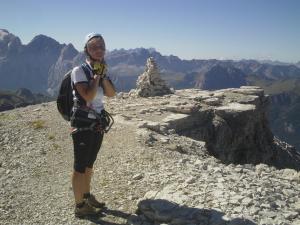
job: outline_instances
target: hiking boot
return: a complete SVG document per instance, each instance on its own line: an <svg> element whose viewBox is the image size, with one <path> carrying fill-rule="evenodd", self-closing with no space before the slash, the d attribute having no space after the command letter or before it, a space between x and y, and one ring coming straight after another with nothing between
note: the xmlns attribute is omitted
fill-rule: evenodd
<svg viewBox="0 0 300 225"><path fill-rule="evenodd" d="M91 193L87 199L86 199L88 203L89 204L94 207L97 208L103 208L105 207L105 203L104 202L100 202L97 200L96 199L94 195L92 194Z"/></svg>
<svg viewBox="0 0 300 225"><path fill-rule="evenodd" d="M95 208L96 207L91 206L87 201L84 201L84 205L81 207L80 208L78 207L75 208L75 216L79 218L84 218L86 216L96 216L100 214L100 210Z"/></svg>

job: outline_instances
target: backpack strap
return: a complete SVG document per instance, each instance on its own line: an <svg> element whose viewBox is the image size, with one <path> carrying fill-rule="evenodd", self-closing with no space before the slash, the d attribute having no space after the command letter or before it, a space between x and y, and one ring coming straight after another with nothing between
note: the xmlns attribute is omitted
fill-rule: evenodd
<svg viewBox="0 0 300 225"><path fill-rule="evenodd" d="M92 76L91 73L92 72L88 64L86 63L82 63L80 67L81 67L84 72L85 75L88 83L90 83L88 82L94 78ZM81 104L85 104L85 101L80 95L76 89L74 84L71 78L71 82L72 92L75 91L75 95L76 95L78 101L81 102L83 103ZM76 106L78 102L74 102L74 106Z"/></svg>
<svg viewBox="0 0 300 225"><path fill-rule="evenodd" d="M81 66L82 70L83 70L88 82L92 79L92 78L90 74L91 70L90 70L88 65L86 64L88 63L82 63ZM71 78L71 85L73 91L74 89L74 84Z"/></svg>
<svg viewBox="0 0 300 225"><path fill-rule="evenodd" d="M85 74L88 81L90 81L92 78L92 76L90 75L92 71L91 70L87 64L88 63L82 63L81 67L83 70Z"/></svg>

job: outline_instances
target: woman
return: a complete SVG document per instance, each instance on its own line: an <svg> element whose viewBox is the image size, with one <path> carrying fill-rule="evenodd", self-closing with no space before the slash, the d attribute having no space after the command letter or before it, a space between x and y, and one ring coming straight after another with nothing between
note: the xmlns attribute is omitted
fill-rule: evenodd
<svg viewBox="0 0 300 225"><path fill-rule="evenodd" d="M83 125L76 121L78 112L82 107L86 109L91 109L91 112L95 112L99 115L104 112L103 100L103 96L114 97L116 92L113 84L110 78L105 72L105 69L99 72L93 68L97 65L101 67L106 66L104 59L105 51L105 43L103 38L100 34L94 33L86 35L84 48L86 55L86 64L76 67L72 71L71 77L73 88L74 103L73 114L75 115L71 121L71 124L74 130L78 129L78 131L72 133L73 144L74 148L74 169L72 179L72 185L76 204L75 211L75 217L82 217L97 214L105 204L97 201L94 196L90 192L90 185L93 172L93 166L102 143L103 135L103 130L99 129L81 130L78 128ZM92 122L95 117L93 117L92 113L88 113L87 116Z"/></svg>

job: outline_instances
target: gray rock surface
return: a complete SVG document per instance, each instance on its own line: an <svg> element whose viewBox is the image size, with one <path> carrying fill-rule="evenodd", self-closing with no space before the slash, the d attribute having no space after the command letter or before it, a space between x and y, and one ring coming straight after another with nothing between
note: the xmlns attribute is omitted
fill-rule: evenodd
<svg viewBox="0 0 300 225"><path fill-rule="evenodd" d="M55 102L26 107L0 113L0 224L129 224L133 225L180 224L287 224L298 225L300 221L300 171L290 168L297 159L293 147L273 137L269 131L262 128L263 123L268 130L267 123L263 121L267 101L261 90L255 87L245 87L238 89L231 89L214 92L195 90L181 90L172 95L157 97L142 98L131 96L127 93L121 93L115 98L106 100L106 109L114 115L115 123L109 133L105 135L104 142L94 168L95 172L91 190L97 198L106 202L107 208L100 217L83 220L79 220L74 217L74 203L70 177L73 162L72 147L68 123L64 122L56 110ZM247 157L239 163L230 161L239 149L237 143L244 143L238 137L242 138L249 137L249 144L256 147L252 149L254 157ZM209 98L219 98L217 105L205 104ZM252 163L253 158L260 159L268 161ZM233 104L239 107L229 110L226 106ZM235 142L230 143L227 139L229 134ZM215 135L213 141L207 137L211 134ZM221 141L226 146L221 153ZM237 128L242 124L249 129ZM271 158L264 156L275 152Z"/></svg>

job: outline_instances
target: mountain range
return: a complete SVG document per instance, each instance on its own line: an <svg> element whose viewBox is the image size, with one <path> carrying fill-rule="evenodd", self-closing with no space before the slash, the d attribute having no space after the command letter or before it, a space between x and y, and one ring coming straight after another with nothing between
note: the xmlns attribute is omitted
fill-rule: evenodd
<svg viewBox="0 0 300 225"><path fill-rule="evenodd" d="M119 91L128 91L135 86L136 78L143 72L147 58L152 57L155 59L160 68L162 75L167 81L172 86L176 89L184 87L193 87L207 89L215 89L231 87L235 87L247 84L247 77L257 76L258 78L270 81L291 78L300 78L300 62L296 64L284 64L286 63L268 61L268 63L264 63L254 60L244 60L238 61L209 59L211 60L183 60L176 56L163 56L154 49L137 48L128 50L122 49L109 51L106 55L106 60L110 67L110 72L116 75L120 78L119 87ZM78 52L72 44L60 44L55 40L44 35L39 35L26 45L22 44L19 38L3 29L0 29L0 77L3 78L0 85L0 89L8 89L27 88L33 91L46 92L51 94L55 94L63 75L74 66L84 62L85 56L83 52Z"/></svg>
<svg viewBox="0 0 300 225"><path fill-rule="evenodd" d="M297 115L300 106L300 62L293 64L274 61L242 60L238 61L230 60L218 60L214 59L202 60L184 60L174 55L164 56L153 48L147 49L141 48L127 50L123 49L108 51L106 55L106 60L109 65L109 69L110 73L116 75L119 81L117 85L118 91L128 91L136 86L137 77L144 71L145 65L147 58L152 57L155 59L160 70L162 78L166 80L168 84L176 89L191 88L197 88L209 90L238 87L245 85L257 85L263 87L266 93L270 95L272 103L270 113L270 117L271 126L276 134L286 141L297 146L300 150L300 121ZM39 35L26 45L22 44L20 39L5 29L0 29L0 90L15 90L21 88L26 88L33 92L39 92L53 96L55 96L63 76L68 71L73 67L80 64L84 61L85 57L84 53L76 50L72 44L61 44L52 38L44 35Z"/></svg>

